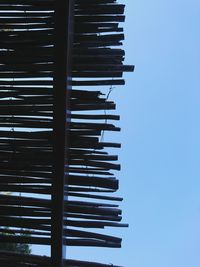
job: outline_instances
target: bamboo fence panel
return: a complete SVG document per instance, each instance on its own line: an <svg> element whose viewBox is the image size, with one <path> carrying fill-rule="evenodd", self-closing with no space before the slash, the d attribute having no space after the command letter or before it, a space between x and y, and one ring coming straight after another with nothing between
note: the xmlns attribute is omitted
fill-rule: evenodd
<svg viewBox="0 0 200 267"><path fill-rule="evenodd" d="M57 177L54 176L54 155L55 143L54 139L55 119L55 89L54 85L56 36L55 13L56 0L0 0L0 52L1 56L0 69L0 242L23 243L45 245L52 246L52 221L53 207L52 196ZM107 227L127 227L122 222L121 210L118 203L123 199L112 194L118 190L119 182L112 171L121 170L117 155L110 155L106 149L122 147L119 143L102 141L104 131L117 132L121 129L113 124L120 119L120 115L109 112L116 109L116 104L101 92L98 88L106 86L124 85L123 73L134 71L134 66L124 65L125 52L121 47L124 36L121 24L125 19L124 10L125 6L114 0L75 0L73 18L74 26L71 59L72 90L67 93L69 110L65 111L67 115L66 125L68 132L64 133L68 141L65 148L64 168L66 181L63 189L65 202L63 220L64 228L63 237L65 246L121 247L122 239L111 235L100 234L96 229L103 229ZM5 266L36 266L40 267L52 266L51 258L32 255L23 255L4 251L0 251L0 265ZM111 265L67 259L63 266L92 266L107 267ZM9 191L12 195L5 195Z"/></svg>

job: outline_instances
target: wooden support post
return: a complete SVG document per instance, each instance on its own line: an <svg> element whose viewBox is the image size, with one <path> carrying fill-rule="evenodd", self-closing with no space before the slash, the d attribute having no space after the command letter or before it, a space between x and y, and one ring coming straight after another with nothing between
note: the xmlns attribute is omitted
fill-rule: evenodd
<svg viewBox="0 0 200 267"><path fill-rule="evenodd" d="M65 175L66 149L68 141L66 138L67 127L66 122L68 119L67 112L69 109L68 98L69 100L69 93L71 85L71 73L70 69L71 63L71 51L73 31L73 15L74 5L73 0L57 0L55 10L55 50L54 59L55 61L54 70L54 121L53 138L54 168L52 188L52 218L51 247L51 252L52 266L61 267L65 266L63 262L65 257L64 237L63 233L64 227L64 193Z"/></svg>

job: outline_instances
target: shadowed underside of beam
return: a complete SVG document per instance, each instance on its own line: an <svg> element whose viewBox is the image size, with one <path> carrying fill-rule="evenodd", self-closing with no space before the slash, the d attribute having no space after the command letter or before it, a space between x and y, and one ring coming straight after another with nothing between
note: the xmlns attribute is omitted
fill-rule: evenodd
<svg viewBox="0 0 200 267"><path fill-rule="evenodd" d="M51 259L49 257L32 255L27 256L16 253L12 253L5 251L0 251L0 260L1 264L6 264L3 266L10 267L30 267L28 266L35 267L52 267L51 263ZM95 262L82 261L67 259L69 260L64 260L64 267L112 267L121 267L116 265L108 264L102 264Z"/></svg>
<svg viewBox="0 0 200 267"><path fill-rule="evenodd" d="M124 38L123 30L119 23L124 21L124 5L117 4L115 0L76 0L73 9L73 31L66 33L74 37L67 53L70 58L66 61L67 78L66 85L67 93L61 104L55 101L56 97L55 90L61 89L56 82L57 64L56 43L64 41L56 38L57 34L56 17L55 13L56 5L55 0L6 0L0 2L0 53L1 57L0 70L0 242L22 243L46 245L52 246L52 236L54 232L55 206L54 197L58 192L55 186L59 180L57 175L55 162L62 162L64 175L63 197L66 201L61 214L63 218L62 225L63 238L61 246L121 247L121 238L103 234L101 230L107 227L127 227L122 223L121 210L117 203L123 199L113 195L119 187L119 182L112 171L120 170L120 166L117 162L118 157L109 153L110 148L119 148L121 144L103 141L104 131L117 132L121 129L114 124L120 117L112 112L117 106L110 98L109 95L114 85L123 85L124 81L122 77L124 71L133 71L133 66L124 65L124 51L120 47ZM0 264L7 266L50 266L50 258L31 255L23 256L14 253L0 252ZM68 260L63 262L63 266L94 266L105 267L110 265ZM55 158L56 149L62 138L66 145L63 149L63 155ZM109 86L110 92L105 96L100 90L102 86ZM56 112L56 104L63 113L62 121ZM65 132L56 132L56 125L62 125Z"/></svg>

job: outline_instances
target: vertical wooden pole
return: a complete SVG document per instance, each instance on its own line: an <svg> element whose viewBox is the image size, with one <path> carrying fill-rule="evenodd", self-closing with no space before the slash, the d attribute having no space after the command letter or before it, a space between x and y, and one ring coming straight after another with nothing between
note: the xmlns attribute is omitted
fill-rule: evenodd
<svg viewBox="0 0 200 267"><path fill-rule="evenodd" d="M68 141L66 137L67 128L66 121L68 120L67 115L67 110L69 110L68 102L71 79L70 64L73 29L73 11L74 7L73 0L55 0L55 43L54 52L55 50L54 58L55 62L54 75L54 121L53 138L54 168L52 188L52 222L51 249L52 267L63 267L63 260L65 257L65 251L63 230L64 228L64 196L65 174L65 153Z"/></svg>

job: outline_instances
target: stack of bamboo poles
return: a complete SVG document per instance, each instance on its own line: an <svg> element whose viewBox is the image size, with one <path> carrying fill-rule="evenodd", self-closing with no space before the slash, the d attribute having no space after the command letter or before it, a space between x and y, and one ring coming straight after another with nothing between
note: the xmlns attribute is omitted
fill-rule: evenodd
<svg viewBox="0 0 200 267"><path fill-rule="evenodd" d="M36 244L50 244L51 226L51 191L53 167L52 161L53 115L53 67L54 59L53 55L54 43L54 1L6 0L0 2L0 112L0 222L0 242L10 242ZM10 266L13 262L18 266L28 266L29 260L21 262L19 257L1 252L0 265L5 266ZM5 195L4 192L11 192L11 195ZM41 264L32 266L43 266L42 262Z"/></svg>
<svg viewBox="0 0 200 267"><path fill-rule="evenodd" d="M8 242L51 245L51 215L52 209L51 200L53 175L53 129L54 101L53 97L54 57L54 8L55 0L0 0L0 52L1 56L0 69L0 197L0 242ZM106 131L116 132L121 130L109 121L118 121L120 116L107 113L115 109L117 105L93 86L104 86L123 85L124 81L122 77L124 71L133 71L133 67L124 65L124 51L116 47L121 45L124 38L123 31L119 23L124 21L124 5L117 4L115 0L76 0L74 12L74 38L72 58L72 68L73 88L70 94L70 123L68 148L66 146L66 180L65 193L68 197L65 213L64 223L66 227L64 233L66 246L121 247L121 238L105 235L94 230L109 227L123 227L128 225L121 223L121 211L116 203L123 199L108 195L118 190L118 180L113 176L113 171L120 170L120 165L114 162L119 158L115 155L110 155L106 149L121 147L118 143L102 141L102 134ZM49 266L47 257L26 256L22 259L20 255L13 254L13 260L10 254L0 252L0 263L12 262L16 258L18 266ZM87 263L67 260L65 266L109 266L95 263ZM6 196L5 192L13 192Z"/></svg>

